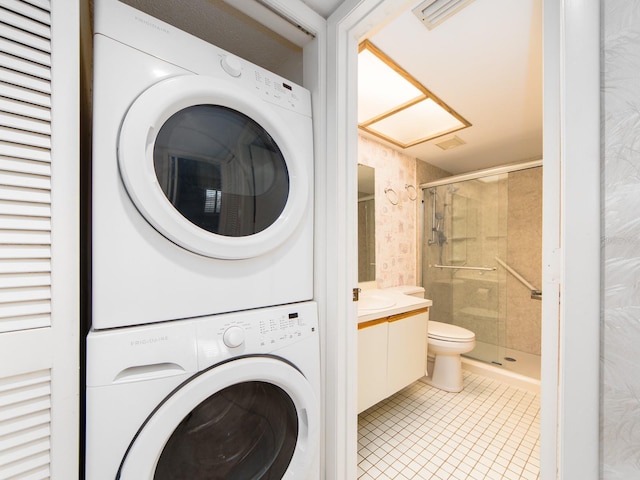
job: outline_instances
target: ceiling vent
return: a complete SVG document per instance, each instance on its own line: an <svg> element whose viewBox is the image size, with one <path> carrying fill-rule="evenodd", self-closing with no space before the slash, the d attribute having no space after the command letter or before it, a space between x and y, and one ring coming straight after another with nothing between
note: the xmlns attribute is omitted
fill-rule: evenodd
<svg viewBox="0 0 640 480"><path fill-rule="evenodd" d="M435 145L443 150L449 150L466 144L466 142L461 139L457 136L454 135L453 137L442 141L438 143L435 143Z"/></svg>
<svg viewBox="0 0 640 480"><path fill-rule="evenodd" d="M412 10L413 12L426 27L431 30L444 21L474 1L472 0L426 0Z"/></svg>

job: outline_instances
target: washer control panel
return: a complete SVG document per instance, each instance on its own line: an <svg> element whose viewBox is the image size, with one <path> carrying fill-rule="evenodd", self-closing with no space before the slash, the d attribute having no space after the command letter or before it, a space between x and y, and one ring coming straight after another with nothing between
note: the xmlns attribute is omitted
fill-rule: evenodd
<svg viewBox="0 0 640 480"><path fill-rule="evenodd" d="M244 343L245 339L245 330L241 327L236 325L232 325L224 331L223 336L223 341L226 346L230 348L236 348L240 346Z"/></svg>
<svg viewBox="0 0 640 480"><path fill-rule="evenodd" d="M306 302L286 306L252 310L221 315L206 317L196 320L198 359L199 368L202 369L231 357L255 354L267 354L297 342L312 335L318 335L317 328L317 311L315 302Z"/></svg>

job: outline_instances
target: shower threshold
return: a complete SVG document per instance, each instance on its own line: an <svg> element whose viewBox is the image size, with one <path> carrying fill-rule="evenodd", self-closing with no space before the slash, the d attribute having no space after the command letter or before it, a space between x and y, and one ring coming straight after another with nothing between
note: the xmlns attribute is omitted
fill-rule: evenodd
<svg viewBox="0 0 640 480"><path fill-rule="evenodd" d="M468 371L503 380L513 385L532 391L539 391L540 381L540 356L481 342L476 342L476 348L468 354L462 356L462 368Z"/></svg>

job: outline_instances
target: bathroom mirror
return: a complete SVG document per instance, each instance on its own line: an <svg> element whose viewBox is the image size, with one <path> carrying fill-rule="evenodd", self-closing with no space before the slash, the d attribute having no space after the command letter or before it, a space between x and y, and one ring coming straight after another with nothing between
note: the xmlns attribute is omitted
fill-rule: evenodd
<svg viewBox="0 0 640 480"><path fill-rule="evenodd" d="M358 164L358 282L374 281L376 277L375 258L375 169L364 165Z"/></svg>

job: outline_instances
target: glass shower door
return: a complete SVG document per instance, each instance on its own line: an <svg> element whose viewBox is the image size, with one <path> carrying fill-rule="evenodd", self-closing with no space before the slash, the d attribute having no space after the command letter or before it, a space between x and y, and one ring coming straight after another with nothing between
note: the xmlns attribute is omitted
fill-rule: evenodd
<svg viewBox="0 0 640 480"><path fill-rule="evenodd" d="M503 174L424 189L425 211L423 257L423 279L427 297L433 300L430 318L435 321L457 325L475 332L477 345L467 356L487 362L496 362L500 357L499 346L504 344L503 318L506 309L505 280L504 271L497 270L495 258L506 254L507 240L507 175Z"/></svg>

